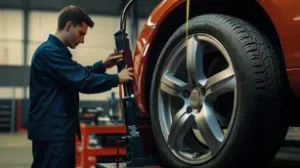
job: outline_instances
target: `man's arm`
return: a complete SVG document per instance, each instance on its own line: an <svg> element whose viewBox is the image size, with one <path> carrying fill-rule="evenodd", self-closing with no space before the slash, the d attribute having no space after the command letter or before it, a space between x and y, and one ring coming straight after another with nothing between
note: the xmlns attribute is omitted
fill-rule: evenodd
<svg viewBox="0 0 300 168"><path fill-rule="evenodd" d="M91 72L98 73L102 73L106 72L106 69L111 68L117 64L119 62L123 61L123 51L117 52L115 49L115 51L109 54L107 58L106 57L103 61L99 61L97 62L92 66L85 66L85 68Z"/></svg>
<svg viewBox="0 0 300 168"><path fill-rule="evenodd" d="M81 65L73 61L70 57L63 55L60 50L52 50L50 47L46 52L43 58L44 66L44 70L52 77L61 84L82 93L97 93L104 92L109 90L113 87L116 87L119 83L119 78L117 74L112 75L104 73L100 74L91 72L95 69L91 69L89 70Z"/></svg>
<svg viewBox="0 0 300 168"><path fill-rule="evenodd" d="M97 62L93 65L91 66L85 66L85 68L89 71L93 73L98 73L100 74L106 72L106 68L105 68L102 60Z"/></svg>

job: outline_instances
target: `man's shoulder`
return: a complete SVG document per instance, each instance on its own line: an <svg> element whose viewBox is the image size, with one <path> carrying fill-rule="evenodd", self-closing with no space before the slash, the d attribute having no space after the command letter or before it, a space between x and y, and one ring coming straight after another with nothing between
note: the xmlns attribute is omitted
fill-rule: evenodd
<svg viewBox="0 0 300 168"><path fill-rule="evenodd" d="M58 51L61 49L49 41L46 41L44 42L39 46L38 45L37 51L40 53L49 53L49 52L51 53L53 51Z"/></svg>
<svg viewBox="0 0 300 168"><path fill-rule="evenodd" d="M46 41L42 43L38 46L33 54L32 59L32 64L35 64L33 63L38 62L42 60L50 54L54 52L59 50L59 48L52 44L50 43L52 42Z"/></svg>

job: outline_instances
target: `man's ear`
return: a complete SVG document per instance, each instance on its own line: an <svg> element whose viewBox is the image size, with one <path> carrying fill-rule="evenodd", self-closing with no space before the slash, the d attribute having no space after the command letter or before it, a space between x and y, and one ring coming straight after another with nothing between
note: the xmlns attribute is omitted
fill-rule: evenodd
<svg viewBox="0 0 300 168"><path fill-rule="evenodd" d="M66 31L69 31L71 29L72 23L73 22L69 21L66 23Z"/></svg>

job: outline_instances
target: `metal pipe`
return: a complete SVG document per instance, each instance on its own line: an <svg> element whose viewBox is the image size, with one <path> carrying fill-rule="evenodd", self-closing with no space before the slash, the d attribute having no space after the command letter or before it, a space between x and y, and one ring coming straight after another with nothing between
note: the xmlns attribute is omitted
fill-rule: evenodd
<svg viewBox="0 0 300 168"><path fill-rule="evenodd" d="M128 14L129 10L131 7L137 0L130 0L125 7L122 13L121 18L120 25L120 29L126 31L126 21Z"/></svg>

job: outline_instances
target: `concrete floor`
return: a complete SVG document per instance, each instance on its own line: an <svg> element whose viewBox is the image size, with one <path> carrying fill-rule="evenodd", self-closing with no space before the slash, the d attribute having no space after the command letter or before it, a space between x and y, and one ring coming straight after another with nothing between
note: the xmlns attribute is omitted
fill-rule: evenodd
<svg viewBox="0 0 300 168"><path fill-rule="evenodd" d="M27 133L14 133L8 134L10 133L0 134L0 168L30 168L32 160L31 147L31 142L27 138ZM300 148L296 148L292 147L293 148L283 148L277 155L278 160L276 160L271 164L269 168L288 168L286 167L295 168L300 168ZM297 129L289 132L287 139L291 139L300 140L300 132L298 128Z"/></svg>
<svg viewBox="0 0 300 168"><path fill-rule="evenodd" d="M27 134L25 133L15 133L9 134L5 133L7 134L0 134L0 168L30 168L31 163L32 159L31 150L31 143L32 142L27 139Z"/></svg>

